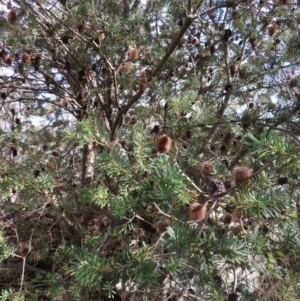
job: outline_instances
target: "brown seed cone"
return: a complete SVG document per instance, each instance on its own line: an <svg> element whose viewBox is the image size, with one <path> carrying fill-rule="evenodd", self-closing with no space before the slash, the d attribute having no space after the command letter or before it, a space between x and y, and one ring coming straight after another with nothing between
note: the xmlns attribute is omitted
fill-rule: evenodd
<svg viewBox="0 0 300 301"><path fill-rule="evenodd" d="M157 151L161 153L165 153L169 152L172 144L172 139L170 138L166 135L162 135L158 137L156 147Z"/></svg>
<svg viewBox="0 0 300 301"><path fill-rule="evenodd" d="M233 217L230 213L226 213L225 217L224 218L224 222L225 224L229 224L233 221Z"/></svg>
<svg viewBox="0 0 300 301"><path fill-rule="evenodd" d="M256 50L256 48L258 44L258 39L256 38L252 38L254 39L250 39L250 42L253 49Z"/></svg>
<svg viewBox="0 0 300 301"><path fill-rule="evenodd" d="M139 56L139 50L137 48L133 48L131 49L130 49L129 53L130 57L134 60L137 60Z"/></svg>
<svg viewBox="0 0 300 301"><path fill-rule="evenodd" d="M205 161L205 163L204 161L201 167L201 174L204 176L209 176L211 175L213 171L213 167L211 163L209 161Z"/></svg>
<svg viewBox="0 0 300 301"><path fill-rule="evenodd" d="M13 62L13 58L10 56L6 55L4 58L4 63L10 66Z"/></svg>
<svg viewBox="0 0 300 301"><path fill-rule="evenodd" d="M228 296L228 297L227 301L237 301L238 299L238 295L235 293L230 293Z"/></svg>
<svg viewBox="0 0 300 301"><path fill-rule="evenodd" d="M236 218L241 219L244 217L244 214L242 210L237 210L235 214Z"/></svg>
<svg viewBox="0 0 300 301"><path fill-rule="evenodd" d="M223 139L225 145L229 145L231 141L233 136L232 133L226 133L224 137L224 141Z"/></svg>
<svg viewBox="0 0 300 301"><path fill-rule="evenodd" d="M17 16L16 12L13 10L11 10L8 12L7 19L10 24L16 24L18 19Z"/></svg>
<svg viewBox="0 0 300 301"><path fill-rule="evenodd" d="M31 62L31 56L29 54L25 53L22 55L22 61L25 63L30 64Z"/></svg>
<svg viewBox="0 0 300 301"><path fill-rule="evenodd" d="M278 180L277 184L281 185L288 184L288 178L286 177L280 177Z"/></svg>
<svg viewBox="0 0 300 301"><path fill-rule="evenodd" d="M145 90L147 86L147 76L146 71L141 71L140 76L140 88L143 90Z"/></svg>
<svg viewBox="0 0 300 301"><path fill-rule="evenodd" d="M76 24L75 27L79 33L82 33L84 29L84 24L83 24L79 23L81 24Z"/></svg>
<svg viewBox="0 0 300 301"><path fill-rule="evenodd" d="M46 31L45 31L41 29L40 28L39 33L40 37L45 38L46 38L46 35L47 37Z"/></svg>
<svg viewBox="0 0 300 301"><path fill-rule="evenodd" d="M189 209L189 219L193 221L202 221L205 217L207 212L206 208L206 204L201 204L197 202L194 202L190 204Z"/></svg>
<svg viewBox="0 0 300 301"><path fill-rule="evenodd" d="M233 182L237 185L242 184L244 185L247 184L253 173L251 169L250 168L246 166L241 166L243 167L235 167L232 171L232 178Z"/></svg>
<svg viewBox="0 0 300 301"><path fill-rule="evenodd" d="M170 224L170 220L169 219L165 217L161 217L155 224L155 226L160 233L162 233L166 231Z"/></svg>
<svg viewBox="0 0 300 301"><path fill-rule="evenodd" d="M129 62L125 62L122 66L122 70L124 73L125 74L129 74L132 68L132 64Z"/></svg>
<svg viewBox="0 0 300 301"><path fill-rule="evenodd" d="M48 168L53 170L56 169L56 164L52 162L48 162L47 165Z"/></svg>
<svg viewBox="0 0 300 301"><path fill-rule="evenodd" d="M289 84L290 87L293 88L297 87L298 83L298 81L295 77L293 80L292 78Z"/></svg>
<svg viewBox="0 0 300 301"><path fill-rule="evenodd" d="M54 150L53 152L52 150L52 155L55 157L60 157L61 154L60 151L58 151Z"/></svg>
<svg viewBox="0 0 300 301"><path fill-rule="evenodd" d="M274 23L274 24L269 25L268 30L269 36L273 36L277 31L278 27L277 24Z"/></svg>

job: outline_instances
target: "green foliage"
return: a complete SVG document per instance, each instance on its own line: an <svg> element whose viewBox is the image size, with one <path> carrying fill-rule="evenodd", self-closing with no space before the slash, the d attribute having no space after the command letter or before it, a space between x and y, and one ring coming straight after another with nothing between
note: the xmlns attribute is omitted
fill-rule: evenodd
<svg viewBox="0 0 300 301"><path fill-rule="evenodd" d="M297 152L300 148L299 133L300 71L298 26L300 19L299 3L290 1L223 1L215 0L183 1L157 0L47 1L10 1L1 13L0 54L1 113L0 118L0 280L0 300L167 300L232 300L232 294L238 294L239 300L299 300L300 235L299 230L299 188L300 166ZM157 143L162 133L172 140L170 150L160 154ZM237 178L233 171L236 166L246 167L242 171L255 175L243 180L243 172ZM215 191L222 190L222 197Z"/></svg>

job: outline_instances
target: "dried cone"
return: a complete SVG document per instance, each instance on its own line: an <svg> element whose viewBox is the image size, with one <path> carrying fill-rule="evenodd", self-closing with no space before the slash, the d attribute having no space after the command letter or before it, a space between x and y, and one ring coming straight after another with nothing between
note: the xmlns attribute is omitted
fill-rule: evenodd
<svg viewBox="0 0 300 301"><path fill-rule="evenodd" d="M56 164L52 162L48 162L47 165L48 168L53 170L56 169Z"/></svg>
<svg viewBox="0 0 300 301"><path fill-rule="evenodd" d="M205 163L204 161L201 167L201 174L204 176L209 176L211 175L213 171L213 167L211 163L209 161L205 161Z"/></svg>
<svg viewBox="0 0 300 301"><path fill-rule="evenodd" d="M13 58L10 56L6 55L4 58L4 63L10 66L13 62Z"/></svg>
<svg viewBox="0 0 300 301"><path fill-rule="evenodd" d="M206 208L206 204L201 204L197 202L194 202L190 204L189 209L189 219L193 221L202 221L205 217L207 212Z"/></svg>
<svg viewBox="0 0 300 301"><path fill-rule="evenodd" d="M22 55L22 61L25 63L30 64L31 62L31 56L29 54L25 53Z"/></svg>
<svg viewBox="0 0 300 301"><path fill-rule="evenodd" d="M131 48L129 52L130 57L134 60L137 60L139 56L139 50L136 48Z"/></svg>
<svg viewBox="0 0 300 301"><path fill-rule="evenodd" d="M246 166L241 166L243 167L235 167L232 171L232 178L233 182L237 185L242 184L247 184L253 173L251 169L250 168Z"/></svg>
<svg viewBox="0 0 300 301"><path fill-rule="evenodd" d="M47 37L46 31L45 31L41 29L40 28L39 33L40 37L45 38L46 38L46 35Z"/></svg>
<svg viewBox="0 0 300 301"><path fill-rule="evenodd" d="M225 217L224 218L224 222L225 224L229 224L233 221L233 217L230 213L226 213Z"/></svg>
<svg viewBox="0 0 300 301"><path fill-rule="evenodd" d="M297 87L298 83L298 81L295 77L293 80L292 78L289 84L290 87L293 88Z"/></svg>
<svg viewBox="0 0 300 301"><path fill-rule="evenodd" d="M155 226L160 233L162 233L166 231L170 224L170 220L169 219L165 217L161 217L155 224Z"/></svg>
<svg viewBox="0 0 300 301"><path fill-rule="evenodd" d="M157 143L156 147L158 152L162 153L166 153L170 151L171 145L173 140L166 135L162 135L158 137L157 142Z"/></svg>
<svg viewBox="0 0 300 301"><path fill-rule="evenodd" d="M84 24L76 24L75 27L79 33L82 33L84 29Z"/></svg>
<svg viewBox="0 0 300 301"><path fill-rule="evenodd" d="M274 24L269 25L268 30L269 36L273 36L277 31L278 27L277 24L274 23Z"/></svg>
<svg viewBox="0 0 300 301"><path fill-rule="evenodd" d="M281 177L279 178L277 183L280 185L288 184L288 178L286 177Z"/></svg>
<svg viewBox="0 0 300 301"><path fill-rule="evenodd" d="M7 19L10 24L16 24L18 19L17 16L16 12L13 10L11 10L8 12Z"/></svg>
<svg viewBox="0 0 300 301"><path fill-rule="evenodd" d="M147 86L147 76L146 71L141 71L140 76L140 88L143 90L145 90Z"/></svg>
<svg viewBox="0 0 300 301"><path fill-rule="evenodd" d="M54 150L53 152L52 150L52 155L55 157L60 157L60 155L61 155L59 151Z"/></svg>
<svg viewBox="0 0 300 301"><path fill-rule="evenodd" d="M238 301L238 295L235 293L230 293L228 296L228 297L227 301Z"/></svg>
<svg viewBox="0 0 300 301"><path fill-rule="evenodd" d="M256 50L256 48L258 44L258 39L256 38L252 38L254 39L250 39L250 42L253 49Z"/></svg>
<svg viewBox="0 0 300 301"><path fill-rule="evenodd" d="M128 74L130 73L132 68L132 64L129 62L125 62L122 66L122 72L123 70L124 74Z"/></svg>

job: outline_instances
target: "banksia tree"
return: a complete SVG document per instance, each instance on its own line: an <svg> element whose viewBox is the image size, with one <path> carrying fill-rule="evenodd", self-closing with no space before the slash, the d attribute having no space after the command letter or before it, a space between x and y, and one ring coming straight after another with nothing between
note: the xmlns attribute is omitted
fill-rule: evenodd
<svg viewBox="0 0 300 301"><path fill-rule="evenodd" d="M214 0L194 1L164 0L158 1L112 0L99 1L51 0L27 1L13 0L2 6L0 39L0 230L0 300L159 300L179 298L183 300L278 300L299 300L299 202L298 180L300 167L297 152L299 148L300 49L297 28L300 21L299 3L290 1L218 1Z"/></svg>

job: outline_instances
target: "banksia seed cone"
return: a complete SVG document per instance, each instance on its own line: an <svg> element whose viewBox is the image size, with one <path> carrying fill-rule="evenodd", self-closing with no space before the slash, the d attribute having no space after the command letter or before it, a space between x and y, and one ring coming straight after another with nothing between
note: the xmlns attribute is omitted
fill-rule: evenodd
<svg viewBox="0 0 300 301"><path fill-rule="evenodd" d="M48 168L53 170L56 169L56 164L55 164L52 162L48 162L47 165Z"/></svg>
<svg viewBox="0 0 300 301"><path fill-rule="evenodd" d="M158 152L162 153L166 153L170 151L171 145L173 140L166 135L162 135L158 137L157 142L157 143L156 147Z"/></svg>
<svg viewBox="0 0 300 301"><path fill-rule="evenodd" d="M146 71L141 71L140 76L140 88L143 90L145 90L147 86L147 76Z"/></svg>
<svg viewBox="0 0 300 301"><path fill-rule="evenodd" d="M209 176L211 175L213 171L213 167L211 163L209 161L205 161L205 163L204 161L201 167L201 174L204 176Z"/></svg>
<svg viewBox="0 0 300 301"><path fill-rule="evenodd" d="M25 63L30 64L31 62L31 56L29 54L25 53L22 55L22 61Z"/></svg>
<svg viewBox="0 0 300 301"><path fill-rule="evenodd" d="M288 184L288 178L286 177L281 177L279 178L277 183L280 185Z"/></svg>
<svg viewBox="0 0 300 301"><path fill-rule="evenodd" d="M226 190L224 183L221 179L215 178L211 178L210 181L210 192L215 196L217 196L225 192Z"/></svg>
<svg viewBox="0 0 300 301"><path fill-rule="evenodd" d="M298 80L295 78L291 80L289 84L291 88L293 88L297 87L298 83Z"/></svg>
<svg viewBox="0 0 300 301"><path fill-rule="evenodd" d="M211 55L215 53L216 49L215 45L211 45L209 49L209 50L211 54Z"/></svg>
<svg viewBox="0 0 300 301"><path fill-rule="evenodd" d="M13 10L11 10L8 12L7 19L10 24L16 24L17 22L17 18L18 20L16 12Z"/></svg>
<svg viewBox="0 0 300 301"><path fill-rule="evenodd" d="M241 219L244 217L244 214L242 210L238 210L238 212L237 210L235 214L236 218Z"/></svg>
<svg viewBox="0 0 300 301"><path fill-rule="evenodd" d="M75 27L79 33L82 33L84 29L84 24L76 24Z"/></svg>
<svg viewBox="0 0 300 301"><path fill-rule="evenodd" d="M170 224L170 220L169 219L165 217L161 217L155 224L155 226L160 233L162 233L166 231Z"/></svg>
<svg viewBox="0 0 300 301"><path fill-rule="evenodd" d="M251 41L250 42L253 49L256 50L256 48L258 44L258 39L254 38L249 40Z"/></svg>
<svg viewBox="0 0 300 301"><path fill-rule="evenodd" d="M231 293L228 295L228 299L226 300L231 301L237 301L238 299L238 295L235 293Z"/></svg>
<svg viewBox="0 0 300 301"><path fill-rule="evenodd" d="M132 68L132 64L129 62L125 62L122 66L122 70L125 74L129 74Z"/></svg>
<svg viewBox="0 0 300 301"><path fill-rule="evenodd" d="M59 151L54 150L53 152L52 150L52 155L55 157L60 157L60 155L61 155Z"/></svg>
<svg viewBox="0 0 300 301"><path fill-rule="evenodd" d="M202 221L205 217L207 212L206 208L206 204L201 204L197 202L194 202L190 204L189 209L189 219L193 221Z"/></svg>
<svg viewBox="0 0 300 301"><path fill-rule="evenodd" d="M231 133L226 133L224 137L224 141L223 139L225 145L229 145L233 136Z"/></svg>
<svg viewBox="0 0 300 301"><path fill-rule="evenodd" d="M7 55L4 57L4 63L10 66L12 63L13 62L13 58Z"/></svg>
<svg viewBox="0 0 300 301"><path fill-rule="evenodd" d="M274 23L274 24L269 25L268 30L269 36L273 36L277 31L278 27L277 24Z"/></svg>
<svg viewBox="0 0 300 301"><path fill-rule="evenodd" d="M233 182L237 185L242 184L247 184L253 173L251 169L250 168L246 166L241 166L243 167L235 167L232 171L232 178Z"/></svg>
<svg viewBox="0 0 300 301"><path fill-rule="evenodd" d="M45 38L46 38L46 35L47 37L46 31L45 31L41 29L40 28L39 33L40 37Z"/></svg>
<svg viewBox="0 0 300 301"><path fill-rule="evenodd" d="M224 222L225 224L229 224L233 221L233 217L230 213L226 213L225 217L224 218Z"/></svg>
<svg viewBox="0 0 300 301"><path fill-rule="evenodd" d="M139 56L139 50L137 48L133 48L131 49L130 49L129 53L130 57L134 60L137 60Z"/></svg>

